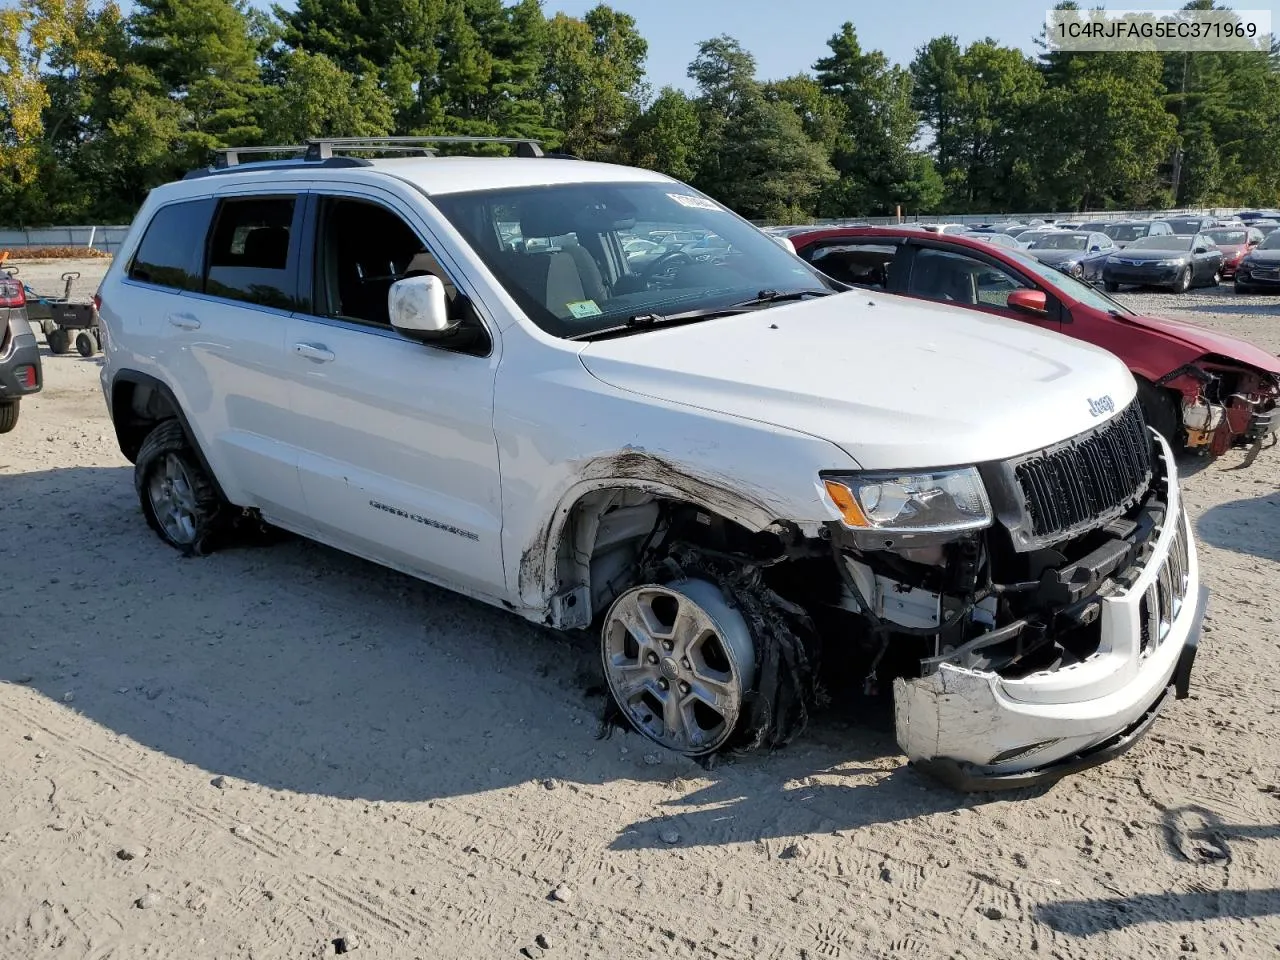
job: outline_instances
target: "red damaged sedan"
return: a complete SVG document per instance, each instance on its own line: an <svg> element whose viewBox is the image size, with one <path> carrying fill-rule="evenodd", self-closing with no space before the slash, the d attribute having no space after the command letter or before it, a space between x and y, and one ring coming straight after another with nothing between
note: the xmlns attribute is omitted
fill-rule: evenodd
<svg viewBox="0 0 1280 960"><path fill-rule="evenodd" d="M1261 230L1248 226L1220 226L1204 231L1215 243L1223 255L1222 274L1223 278L1229 279L1235 276L1239 262L1265 238Z"/></svg>
<svg viewBox="0 0 1280 960"><path fill-rule="evenodd" d="M1217 455L1237 444L1260 444L1280 428L1280 359L1245 341L1189 324L1135 313L1107 295L1023 253L958 236L935 235L898 227L814 228L788 236L798 255L839 282L894 294L943 302L972 310L1008 317L1073 336L1104 348L1119 356L1135 375L1147 420L1175 446Z"/></svg>

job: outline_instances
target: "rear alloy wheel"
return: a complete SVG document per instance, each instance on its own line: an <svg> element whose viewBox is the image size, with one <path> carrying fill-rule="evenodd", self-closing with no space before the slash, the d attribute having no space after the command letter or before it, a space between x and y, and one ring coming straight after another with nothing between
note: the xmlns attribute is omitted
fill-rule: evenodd
<svg viewBox="0 0 1280 960"><path fill-rule="evenodd" d="M1179 275L1173 286L1173 292L1180 294L1187 292L1191 285L1192 279L1192 271L1190 267L1185 267Z"/></svg>
<svg viewBox="0 0 1280 960"><path fill-rule="evenodd" d="M19 400L16 399L4 402L0 402L0 434L11 432L16 426L19 420L20 404Z"/></svg>
<svg viewBox="0 0 1280 960"><path fill-rule="evenodd" d="M630 589L615 600L606 617L601 638L602 661L610 692L623 715L636 730L660 745L689 756L708 755L729 743L738 729L747 695L755 688L755 650L748 624L717 586L704 580L684 579L666 585L648 584Z"/></svg>
<svg viewBox="0 0 1280 960"><path fill-rule="evenodd" d="M175 420L166 420L157 425L145 439L138 453L135 465L135 485L147 523L167 542L184 553L197 554L206 552L211 537L225 526L227 514L226 506L189 445L180 423Z"/></svg>

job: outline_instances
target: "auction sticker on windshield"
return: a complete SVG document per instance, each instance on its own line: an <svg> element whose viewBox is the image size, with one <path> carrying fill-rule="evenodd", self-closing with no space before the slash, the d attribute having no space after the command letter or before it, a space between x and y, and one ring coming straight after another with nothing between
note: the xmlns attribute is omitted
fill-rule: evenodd
<svg viewBox="0 0 1280 960"><path fill-rule="evenodd" d="M585 300L566 303L566 306L571 316L577 319L582 319L590 317L600 316L603 312L594 300Z"/></svg>
<svg viewBox="0 0 1280 960"><path fill-rule="evenodd" d="M711 199L696 196L670 193L669 192L668 197L683 206L690 208L714 211L718 212L723 209Z"/></svg>

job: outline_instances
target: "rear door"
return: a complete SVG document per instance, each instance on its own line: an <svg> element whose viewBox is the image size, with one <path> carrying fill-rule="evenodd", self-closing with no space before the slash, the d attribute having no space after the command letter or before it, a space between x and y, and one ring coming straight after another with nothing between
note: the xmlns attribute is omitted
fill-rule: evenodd
<svg viewBox="0 0 1280 960"><path fill-rule="evenodd" d="M147 328L134 353L154 352L155 364L178 399L205 456L228 497L237 505L260 508L264 516L296 527L304 518L295 455L286 443L290 413L287 391L281 379L286 318L296 301L299 197L287 191L268 195L228 195L177 203L161 208L150 223L128 272L129 314L121 322Z"/></svg>
<svg viewBox="0 0 1280 960"><path fill-rule="evenodd" d="M506 592L501 549L501 495L493 417L493 396L500 344L495 325L480 316L467 289L453 284L459 273L434 239L421 213L392 194L373 187L316 185L308 218L306 270L309 306L290 320L285 345L301 481L309 515L320 537L333 545L385 564L494 598ZM419 342L402 336L389 325L387 294L396 279L427 272L443 279L454 310L482 336L465 349Z"/></svg>

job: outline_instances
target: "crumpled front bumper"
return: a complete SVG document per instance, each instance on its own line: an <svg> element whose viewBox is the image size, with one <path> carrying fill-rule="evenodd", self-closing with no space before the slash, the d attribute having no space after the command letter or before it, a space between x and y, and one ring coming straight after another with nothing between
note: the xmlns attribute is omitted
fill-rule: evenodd
<svg viewBox="0 0 1280 960"><path fill-rule="evenodd" d="M1168 517L1145 568L1127 591L1102 599L1100 649L1080 664L1008 680L995 673L944 664L928 677L895 680L895 724L899 744L913 764L960 789L1003 789L1035 785L1099 763L1127 750L1149 727L1171 692L1184 698L1204 616L1208 591L1201 588L1196 550L1188 518L1182 508L1175 479L1170 480ZM1161 442L1162 450L1172 468L1169 447Z"/></svg>

